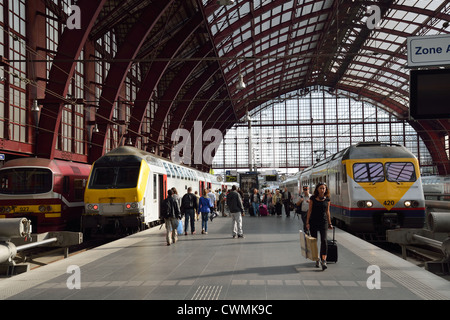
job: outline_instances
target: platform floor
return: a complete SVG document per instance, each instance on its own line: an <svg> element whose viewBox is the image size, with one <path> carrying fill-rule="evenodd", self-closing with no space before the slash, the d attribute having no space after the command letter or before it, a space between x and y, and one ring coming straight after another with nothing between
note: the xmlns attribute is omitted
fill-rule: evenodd
<svg viewBox="0 0 450 320"><path fill-rule="evenodd" d="M208 235L200 235L201 221L196 221L197 235L179 236L179 241L175 245L165 246L165 228L157 227L107 244L92 250L74 255L68 258L14 277L0 279L0 299L29 300L38 299L65 300L80 299L93 300L137 299L172 300L286 300L314 299L397 300L450 299L450 282L445 280L337 228L336 237L339 247L339 261L335 264L330 262L326 271L316 268L314 262L307 260L300 255L299 231L302 225L300 219L273 216L263 217L253 217L245 216L243 220L245 239L232 239L231 234L231 217L219 217L209 224ZM377 274L367 269L372 265L379 266L380 289L370 289L367 284L376 284ZM68 283L72 286L81 278L80 289L68 289ZM76 266L79 271L72 271L71 266Z"/></svg>

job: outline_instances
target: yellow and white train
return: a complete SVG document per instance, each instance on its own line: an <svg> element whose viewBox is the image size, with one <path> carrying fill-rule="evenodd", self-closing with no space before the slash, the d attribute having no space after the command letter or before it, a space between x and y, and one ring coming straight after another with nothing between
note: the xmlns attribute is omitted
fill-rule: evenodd
<svg viewBox="0 0 450 320"><path fill-rule="evenodd" d="M313 193L316 183L325 182L330 190L331 205L330 212L335 224L357 233L384 234L386 229L399 228L422 228L425 220L425 203L418 161L414 155L406 148L397 144L387 144L376 142L363 142L349 147L303 170L292 179L284 182L293 194L297 194L300 187L307 184Z"/></svg>
<svg viewBox="0 0 450 320"><path fill-rule="evenodd" d="M166 197L168 188L176 187L180 197L186 193L189 186L201 196L204 189L222 189L226 186L216 176L193 169L186 166L177 164L134 147L122 146L111 151L100 158L93 164L85 192L85 211L82 217L82 226L84 234L97 233L132 233L158 224L160 220L160 203Z"/></svg>

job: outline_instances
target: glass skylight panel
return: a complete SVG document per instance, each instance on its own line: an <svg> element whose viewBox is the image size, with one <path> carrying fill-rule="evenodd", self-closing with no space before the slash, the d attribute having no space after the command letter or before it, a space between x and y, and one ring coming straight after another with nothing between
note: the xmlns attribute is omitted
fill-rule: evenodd
<svg viewBox="0 0 450 320"><path fill-rule="evenodd" d="M293 12L289 11L284 13L283 14L281 18L281 21L282 23L287 22L291 20L292 13Z"/></svg>
<svg viewBox="0 0 450 320"><path fill-rule="evenodd" d="M322 1L316 1L314 4L314 6L312 10L312 12L316 12L322 9L323 7L324 2Z"/></svg>
<svg viewBox="0 0 450 320"><path fill-rule="evenodd" d="M239 16L242 17L250 13L250 3L248 2L243 2L243 4L242 1L238 4L238 8Z"/></svg>
<svg viewBox="0 0 450 320"><path fill-rule="evenodd" d="M312 4L308 4L301 7L297 8L297 16L300 17L300 16L310 14L312 12L312 8L313 8Z"/></svg>

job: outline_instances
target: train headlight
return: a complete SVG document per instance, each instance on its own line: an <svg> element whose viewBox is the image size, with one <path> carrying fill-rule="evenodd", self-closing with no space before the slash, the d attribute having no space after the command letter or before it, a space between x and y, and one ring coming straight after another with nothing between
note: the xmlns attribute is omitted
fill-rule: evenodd
<svg viewBox="0 0 450 320"><path fill-rule="evenodd" d="M407 200L404 202L404 206L407 207L411 207L412 203L411 201Z"/></svg>
<svg viewBox="0 0 450 320"><path fill-rule="evenodd" d="M369 208L373 207L373 202L369 200L365 201L366 200L361 200L357 202L357 206L360 208L367 208L365 207Z"/></svg>
<svg viewBox="0 0 450 320"><path fill-rule="evenodd" d="M43 213L45 212L49 212L52 211L52 206L48 205L49 206L41 205L39 207L39 211Z"/></svg>
<svg viewBox="0 0 450 320"><path fill-rule="evenodd" d="M98 211L99 209L99 208L98 204L88 204L87 207L88 210L94 211Z"/></svg>
<svg viewBox="0 0 450 320"><path fill-rule="evenodd" d="M126 209L130 210L138 208L138 203L134 202L132 203L126 203L126 206L125 204Z"/></svg>

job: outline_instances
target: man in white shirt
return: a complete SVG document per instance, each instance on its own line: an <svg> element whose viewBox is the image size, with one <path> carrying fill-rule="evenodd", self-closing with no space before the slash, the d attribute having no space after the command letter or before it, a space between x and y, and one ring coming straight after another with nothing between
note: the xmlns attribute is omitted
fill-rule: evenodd
<svg viewBox="0 0 450 320"><path fill-rule="evenodd" d="M211 209L210 220L212 221L218 215L216 210L217 208L216 196L214 192L210 189L207 195L209 197L211 205Z"/></svg>
<svg viewBox="0 0 450 320"><path fill-rule="evenodd" d="M312 196L309 192L309 187L307 186L303 186L303 191L299 196L297 199L296 204L297 208L296 209L296 213L300 215L302 219L304 228L304 231L306 231L305 226L306 228L306 217L309 207L310 197Z"/></svg>

